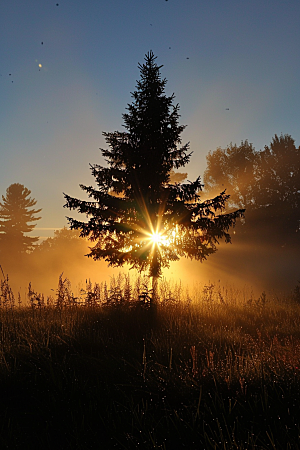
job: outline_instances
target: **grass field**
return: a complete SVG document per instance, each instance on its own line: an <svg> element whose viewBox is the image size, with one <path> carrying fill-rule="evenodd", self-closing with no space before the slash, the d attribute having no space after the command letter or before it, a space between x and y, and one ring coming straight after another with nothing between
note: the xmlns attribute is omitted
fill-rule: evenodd
<svg viewBox="0 0 300 450"><path fill-rule="evenodd" d="M300 450L300 306L294 300L263 293L257 299L247 293L210 284L189 292L178 285L160 284L159 304L151 309L147 303L149 292L146 279L130 280L125 276L112 279L109 284L93 285L88 282L75 299L68 280L61 276L55 296L47 299L30 287L27 306L22 305L9 289L9 280L1 282L0 335L0 449L19 449L206 449L253 449Z"/></svg>

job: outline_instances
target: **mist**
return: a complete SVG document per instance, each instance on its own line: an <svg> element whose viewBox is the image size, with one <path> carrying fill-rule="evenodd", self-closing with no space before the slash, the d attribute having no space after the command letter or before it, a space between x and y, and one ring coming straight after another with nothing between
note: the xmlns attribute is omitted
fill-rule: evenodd
<svg viewBox="0 0 300 450"><path fill-rule="evenodd" d="M69 278L75 296L78 294L79 290L85 286L86 280L100 283L105 281L109 282L109 278L118 272L108 266L105 261L100 261L96 262L86 256L89 251L89 244L86 240L79 237L79 233L64 228L55 232L54 238L48 238L40 244L30 253L15 255L2 255L2 259L0 262L5 278L8 276L9 282L15 296L19 291L22 302L28 303L27 297L29 282L34 291L45 295L54 297L58 284L59 277L62 273L64 278Z"/></svg>
<svg viewBox="0 0 300 450"><path fill-rule="evenodd" d="M221 243L216 253L208 257L205 261L201 262L183 258L175 262L171 262L169 268L163 270L162 278L172 283L180 283L184 289L192 291L193 287L202 287L206 285L213 284L232 289L244 290L257 296L264 291L280 294L289 294L296 286L300 277L299 272L299 256L297 250L276 249L268 246L256 248L253 243L239 243L233 233L232 244ZM111 278L123 274L129 275L132 281L140 274L135 270L130 270L129 266L118 268L109 267L105 260L95 261L86 256L89 250L89 242L84 239L74 237L70 240L50 238L32 252L15 258L2 258L1 265L5 277L8 276L9 282L15 296L20 293L22 302L28 303L27 297L29 282L35 292L54 297L57 288L60 275L70 280L74 295L78 296L80 291L89 280L93 283L110 283ZM73 232L65 230L65 234Z"/></svg>

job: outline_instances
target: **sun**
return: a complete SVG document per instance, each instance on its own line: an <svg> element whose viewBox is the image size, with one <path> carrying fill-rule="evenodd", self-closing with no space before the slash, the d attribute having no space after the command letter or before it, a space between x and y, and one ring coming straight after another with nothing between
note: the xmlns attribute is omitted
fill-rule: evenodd
<svg viewBox="0 0 300 450"><path fill-rule="evenodd" d="M153 244L157 244L158 245L162 242L163 238L162 234L160 233L153 233L150 237L150 238L153 243Z"/></svg>
<svg viewBox="0 0 300 450"><path fill-rule="evenodd" d="M154 230L151 234L150 232L148 236L148 240L152 245L154 247L161 247L161 246L165 247L170 245L171 243L168 237L165 232L160 232L156 231L155 233Z"/></svg>

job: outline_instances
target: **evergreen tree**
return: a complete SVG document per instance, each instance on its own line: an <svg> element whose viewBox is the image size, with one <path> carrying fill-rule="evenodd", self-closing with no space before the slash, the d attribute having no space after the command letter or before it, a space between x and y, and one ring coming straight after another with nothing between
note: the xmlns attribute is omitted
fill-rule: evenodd
<svg viewBox="0 0 300 450"><path fill-rule="evenodd" d="M30 198L31 191L19 183L14 183L9 186L6 191L6 196L2 196L2 202L0 202L0 248L2 254L14 256L19 253L24 253L33 249L39 238L27 236L24 234L31 232L36 225L31 223L40 219L40 217L34 216L42 210L40 209L30 209L37 204L35 199Z"/></svg>
<svg viewBox="0 0 300 450"><path fill-rule="evenodd" d="M84 214L88 217L87 223L68 217L71 229L81 229L81 236L87 237L96 244L90 248L89 256L96 260L104 258L113 266L122 266L125 262L140 270L148 269L154 283L154 287L163 267L168 267L170 261L174 261L183 256L201 260L215 252L219 239L224 238L226 242L230 242L229 229L244 212L240 210L227 214L222 214L229 196L223 192L211 200L201 202L200 197L202 185L199 177L193 182L171 184L169 175L176 169L184 166L190 161L189 144L181 145L181 134L186 127L179 124L179 105L173 105L174 95L169 96L165 94L166 79L161 78L160 72L161 66L156 65L154 54L150 51L145 57L145 63L139 66L141 78L137 83L136 90L132 93L133 103L127 106L128 113L123 114L125 132L117 132L103 133L109 148L101 151L109 166L92 165L91 169L98 187L79 185L93 201L80 200L65 194L66 202L65 206Z"/></svg>

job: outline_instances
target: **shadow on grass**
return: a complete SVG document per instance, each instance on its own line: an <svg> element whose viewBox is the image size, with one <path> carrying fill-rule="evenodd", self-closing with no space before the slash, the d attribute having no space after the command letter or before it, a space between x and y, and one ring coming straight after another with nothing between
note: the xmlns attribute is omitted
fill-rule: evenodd
<svg viewBox="0 0 300 450"><path fill-rule="evenodd" d="M247 353L241 349L242 339L236 344L231 329L213 349L209 350L215 341L216 322L204 324L207 319L203 313L182 307L160 308L155 312L139 307L119 306L99 309L78 308L59 310L50 308L34 312L30 309L11 312L1 311L1 396L0 423L1 428L0 447L12 449L174 449L267 449L286 450L299 448L299 423L300 385L295 366L259 364L260 372L242 373L242 366L237 366L238 357ZM231 353L232 357L227 368L223 365ZM258 336L253 347L257 351ZM266 353L268 341L261 351Z"/></svg>

